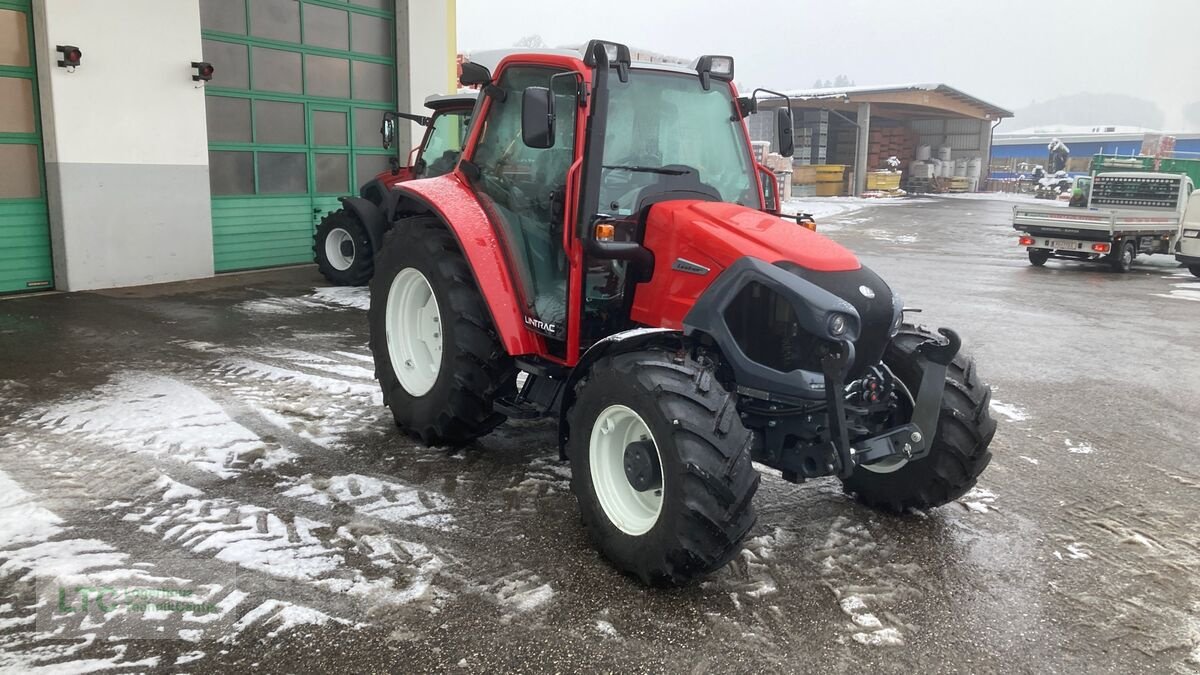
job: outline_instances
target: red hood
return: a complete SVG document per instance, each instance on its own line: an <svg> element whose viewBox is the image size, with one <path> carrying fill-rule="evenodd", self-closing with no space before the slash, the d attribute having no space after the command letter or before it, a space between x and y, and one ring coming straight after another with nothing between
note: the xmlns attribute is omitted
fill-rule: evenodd
<svg viewBox="0 0 1200 675"><path fill-rule="evenodd" d="M721 268L727 267L741 257L750 256L771 263L789 261L808 269L827 272L855 270L861 267L855 255L839 244L796 223L761 211L730 203L699 201L671 201L655 205L651 211L647 228L648 233L656 229L658 223L666 224L683 238L684 248L691 249L693 255L702 254Z"/></svg>

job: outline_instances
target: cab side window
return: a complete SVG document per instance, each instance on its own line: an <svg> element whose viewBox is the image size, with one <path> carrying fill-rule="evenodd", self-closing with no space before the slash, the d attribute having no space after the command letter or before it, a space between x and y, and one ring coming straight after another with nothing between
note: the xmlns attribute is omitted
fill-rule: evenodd
<svg viewBox="0 0 1200 675"><path fill-rule="evenodd" d="M575 81L570 77L550 78L561 71L545 67L513 66L504 70L497 84L504 96L492 98L479 141L470 160L480 169L476 189L501 230L509 254L518 275L529 314L549 324L563 326L566 315L568 265L562 243L566 175L574 159L576 114ZM529 86L552 87L556 97L556 128L554 146L546 149L530 148L523 143L521 132L521 110L523 91Z"/></svg>

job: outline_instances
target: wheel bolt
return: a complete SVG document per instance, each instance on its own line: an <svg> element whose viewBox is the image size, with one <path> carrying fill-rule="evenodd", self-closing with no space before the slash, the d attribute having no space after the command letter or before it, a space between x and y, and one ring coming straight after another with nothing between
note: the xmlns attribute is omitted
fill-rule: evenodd
<svg viewBox="0 0 1200 675"><path fill-rule="evenodd" d="M923 437L921 433L917 431L912 432L910 437L913 443L919 443L922 441Z"/></svg>

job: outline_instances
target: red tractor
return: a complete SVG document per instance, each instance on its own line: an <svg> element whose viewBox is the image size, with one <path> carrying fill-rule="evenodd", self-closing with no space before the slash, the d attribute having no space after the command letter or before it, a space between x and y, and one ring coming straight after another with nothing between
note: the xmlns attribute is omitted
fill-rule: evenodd
<svg viewBox="0 0 1200 675"><path fill-rule="evenodd" d="M599 549L617 567L652 585L678 585L719 568L736 555L756 519L752 500L760 481L752 461L772 467L793 483L832 475L863 503L894 512L940 506L967 492L988 463L995 424L989 415L990 393L952 330L934 332L905 323L901 301L888 285L841 246L773 212L768 171L753 162L746 124L758 93L740 99L733 86L733 58L704 55L690 68L631 62L626 46L593 40L580 55L521 53L506 57L493 72L477 64L464 64L462 81L483 87L477 115L457 167L446 175L397 185L397 221L384 238L370 287L370 341L378 381L397 425L431 445L469 443L511 418L553 417L585 526ZM791 106L777 116L779 148L792 154Z"/></svg>
<svg viewBox="0 0 1200 675"><path fill-rule="evenodd" d="M392 210L396 203L394 187L408 180L441 176L453 170L467 136L472 111L476 103L476 93L430 96L424 104L434 112L431 116L392 112L385 112L381 129L384 148L390 148L394 140L397 120L409 120L425 128L423 139L410 153L408 166L401 167L397 157L389 158L393 166L362 186L359 196L341 198L343 208L328 214L317 227L314 237L314 258L319 270L334 285L365 285L372 276L374 256L384 233L394 220Z"/></svg>

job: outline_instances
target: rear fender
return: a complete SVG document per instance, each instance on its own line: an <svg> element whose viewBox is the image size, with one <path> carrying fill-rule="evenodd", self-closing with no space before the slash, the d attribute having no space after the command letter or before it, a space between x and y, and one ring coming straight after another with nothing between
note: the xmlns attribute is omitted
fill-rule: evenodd
<svg viewBox="0 0 1200 675"><path fill-rule="evenodd" d="M559 440L560 458L566 459L565 448L570 435L570 428L568 422L568 414L575 401L575 387L587 374L592 366L601 358L610 355L641 350L651 346L658 346L680 348L686 344L684 336L680 331L662 328L638 328L611 335L593 344L582 356L580 360L570 373L562 389L562 400L559 410Z"/></svg>
<svg viewBox="0 0 1200 675"><path fill-rule="evenodd" d="M519 291L514 283L503 247L479 201L456 171L442 176L407 182L394 188L395 206L391 211L393 219L416 214L428 213L438 217L455 237L462 252L467 259L477 286L484 298L497 333L510 357L545 353L541 337L527 328Z"/></svg>
<svg viewBox="0 0 1200 675"><path fill-rule="evenodd" d="M373 202L362 197L343 197L339 198L345 209L349 211L355 215L366 231L372 247L372 251L378 251L381 244L383 235L390 225L385 217L383 210Z"/></svg>

